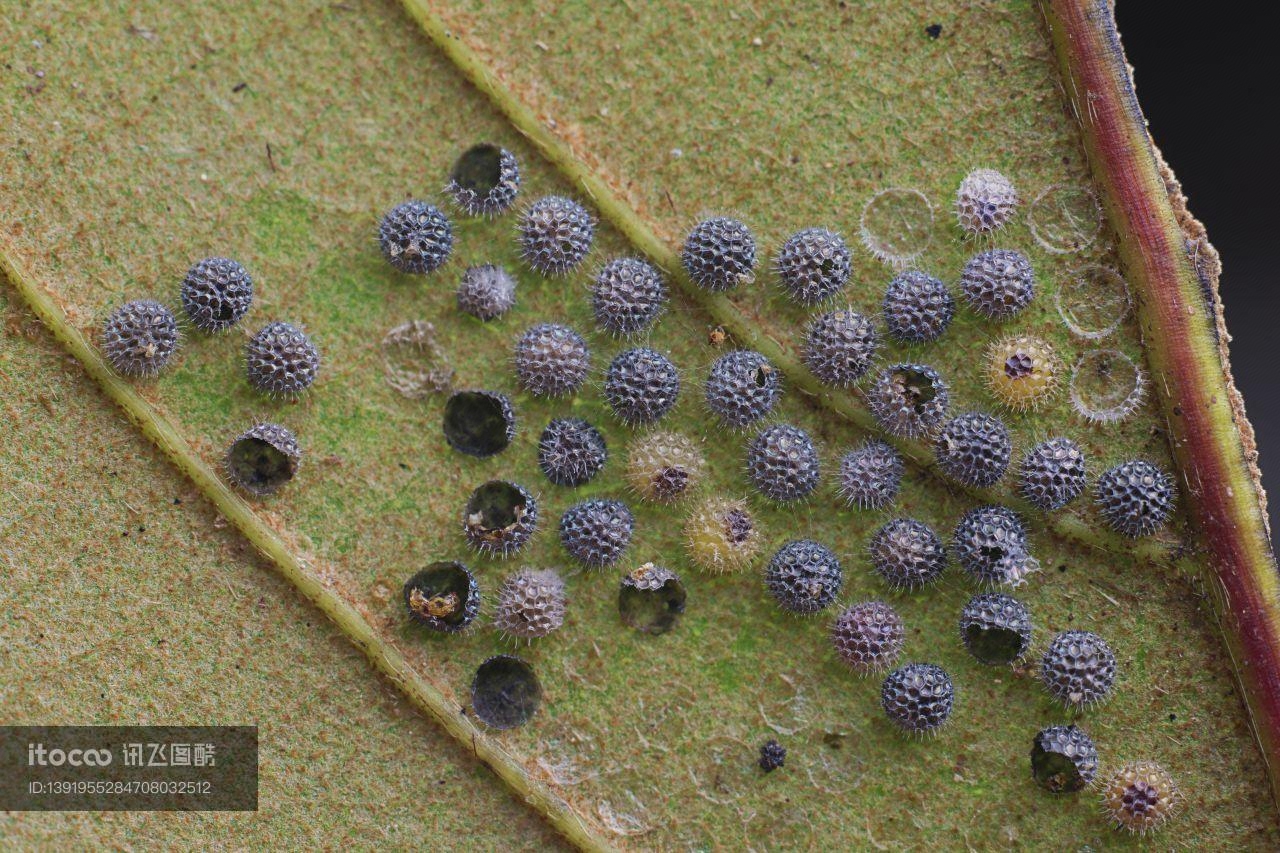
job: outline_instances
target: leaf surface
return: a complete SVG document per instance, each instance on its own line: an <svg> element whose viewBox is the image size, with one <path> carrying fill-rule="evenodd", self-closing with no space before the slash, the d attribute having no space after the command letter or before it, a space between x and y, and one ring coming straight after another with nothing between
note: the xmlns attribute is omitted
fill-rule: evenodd
<svg viewBox="0 0 1280 853"><path fill-rule="evenodd" d="M892 596L867 565L865 541L890 515L845 510L830 488L840 452L866 437L858 395L811 396L794 370L778 413L818 438L828 477L819 495L797 509L751 504L774 547L801 532L834 547L846 564L842 602L888 598L908 622L907 659L936 661L953 673L959 692L953 723L935 740L902 739L879 711L879 681L847 674L826 646L827 619L785 618L764 594L756 572L710 578L685 564L678 512L635 503L638 534L624 569L652 559L678 569L690 590L688 611L674 633L652 638L622 628L615 605L620 571L571 571L553 532L561 510L584 496L625 496L621 470L631 432L613 420L596 387L572 401L548 403L517 393L521 432L507 453L479 462L450 453L439 431L442 398L406 399L384 382L384 333L407 320L429 320L461 386L515 390L507 360L513 338L529 324L554 320L591 330L585 273L549 282L520 267L511 219L455 221L459 247L450 268L422 281L393 274L371 239L380 212L404 198L437 195L455 155L478 140L500 143L521 158L526 200L551 192L582 196L580 185L541 156L400 9L386 2L314 6L302 14L225 4L187 10L156 6L84 18L54 6L9 29L18 67L46 70L7 94L3 250L91 338L105 311L127 298L155 295L172 303L185 266L206 254L232 253L254 271L260 294L247 326L283 319L305 323L326 357L321 382L297 405L257 398L241 377L242 335L190 336L176 370L141 393L212 468L226 442L255 417L278 418L300 434L307 457L298 481L254 510L324 591L347 604L449 702L462 707L473 668L508 645L487 628L462 637L428 638L404 620L398 589L425 562L462 558L475 567L491 602L504 575L525 563L567 570L571 613L563 631L519 653L534 663L547 694L544 711L522 730L482 736L569 805L591 831L625 846L805 845L838 835L855 847L957 838L974 847L1119 844L1089 797L1050 800L1029 781L1025 758L1038 728L1068 719L1039 688L1034 667L992 671L966 656L954 626L973 586L954 566L937 589ZM933 206L932 224L903 233L900 219L874 220L876 234L922 250L915 264L952 283L975 246L960 239L949 209L956 184L974 166L995 166L1014 178L1028 204L999 240L1031 256L1041 288L1032 308L1001 329L962 309L941 343L914 349L890 346L885 357L929 360L951 381L955 411L998 408L982 385L979 357L988 340L1014 329L1048 338L1068 362L1099 345L1144 363L1136 322L1127 318L1100 344L1068 333L1056 306L1080 264L1115 264L1112 234L1076 252L1054 207L1031 203L1053 187L1078 195L1089 190L1085 159L1034 7L1014 6L699 9L676 5L664 16L583 5L509 4L439 11L456 37L501 77L507 93L570 146L580 170L607 184L669 252L704 211L744 216L769 252L800 227L826 224L856 241L864 204L888 187L917 189ZM1050 523L1032 520L1042 571L1022 592L1039 626L1036 649L1066 627L1091 628L1114 640L1122 674L1114 700L1083 717L1107 764L1150 756L1170 766L1191 798L1177 838L1192 847L1268 846L1277 830L1262 767L1191 559L1145 559L1180 547L1181 521L1134 555L1082 504ZM712 427L698 397L707 366L717 354L706 333L727 317L741 322L729 331L792 360L808 313L789 304L768 275L726 301L678 299L648 341L682 367L685 393L668 424L704 442L712 492L747 496L741 435ZM1150 405L1116 425L1085 424L1063 394L1036 415L1008 415L1018 451L1060 432L1084 445L1094 472L1133 455L1171 465L1160 418ZM545 529L518 560L470 558L459 534L461 507L473 486L500 475L537 489ZM614 455L601 478L574 492L549 485L535 466L536 438L549 418L570 413L602 426ZM485 326L457 315L452 290L465 265L493 262L519 272L518 309L502 322ZM896 513L922 518L944 535L979 497L945 483L917 447ZM847 301L873 317L892 270L859 248ZM764 776L753 766L759 744L773 736L789 747L786 771ZM638 249L604 221L590 265ZM593 335L597 368L626 344Z"/></svg>

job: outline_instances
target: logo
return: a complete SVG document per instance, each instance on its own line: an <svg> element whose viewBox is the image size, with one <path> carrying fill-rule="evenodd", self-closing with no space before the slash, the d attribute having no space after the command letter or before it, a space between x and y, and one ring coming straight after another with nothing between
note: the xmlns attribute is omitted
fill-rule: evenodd
<svg viewBox="0 0 1280 853"><path fill-rule="evenodd" d="M64 750L59 748L47 749L43 743L28 743L27 758L27 766L71 766L75 767L88 766L102 767L112 764L113 757L110 749L74 749Z"/></svg>

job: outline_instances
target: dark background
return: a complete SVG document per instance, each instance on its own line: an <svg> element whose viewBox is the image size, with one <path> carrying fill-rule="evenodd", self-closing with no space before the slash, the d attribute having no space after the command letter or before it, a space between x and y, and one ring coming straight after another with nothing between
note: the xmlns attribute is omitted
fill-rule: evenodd
<svg viewBox="0 0 1280 853"><path fill-rule="evenodd" d="M1220 286L1231 341L1230 352L1233 372L1257 434L1264 485L1271 496L1272 531L1280 530L1280 345L1280 215L1276 212L1280 199L1280 109L1276 92L1278 43L1259 6L1227 0L1198 8L1193 15L1184 7L1131 0L1117 0L1116 17L1151 134L1184 188L1192 214L1205 225L1209 238L1221 255L1223 269Z"/></svg>

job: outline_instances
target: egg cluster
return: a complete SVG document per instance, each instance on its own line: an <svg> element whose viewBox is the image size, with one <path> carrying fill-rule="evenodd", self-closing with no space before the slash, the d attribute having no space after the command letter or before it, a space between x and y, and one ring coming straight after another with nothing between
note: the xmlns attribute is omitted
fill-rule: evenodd
<svg viewBox="0 0 1280 853"><path fill-rule="evenodd" d="M552 489L580 490L555 524L566 567L523 566L502 580L490 622L504 636L520 642L542 641L573 624L573 574L620 570L618 608L622 624L653 635L675 629L689 594L677 571L648 558L628 570L639 532L630 498L678 515L687 564L714 575L758 567L760 588L783 613L807 618L840 604L850 558L800 528L781 544L762 528L753 501L772 514L810 505L828 477L841 500L832 511L884 514L863 552L887 598L842 603L828 633L831 650L854 674L883 676L879 703L890 725L912 735L936 734L963 704L963 679L928 661L900 663L912 635L897 603L937 585L954 563L977 589L958 616L958 642L980 665L1023 666L1031 652L1036 626L1028 604L1012 595L1039 571L1032 526L1043 514L1061 512L1089 491L1092 462L1077 439L1054 434L1025 449L1008 421L1051 404L1065 373L1055 347L1029 331L1015 330L974 349L974 368L992 404L953 410L962 385L930 363L929 353L966 329L1016 326L1041 291L1031 260L1018 248L984 246L956 271L901 268L876 293L878 312L831 303L857 286L854 255L839 232L822 226L799 229L778 245L771 267L752 228L736 217L712 216L694 224L682 241L679 270L665 272L645 258L619 256L587 269L597 234L596 215L577 199L546 194L515 212L520 273L489 262L464 269L456 291L456 309L478 328L495 329L516 308L520 277L563 278L585 270L596 335L547 317L525 328L510 345L514 387L561 411L541 428L537 464ZM772 275L790 310L810 312L791 364L764 345L719 352L702 376L701 394L718 442L738 446L750 497L704 493L711 473L702 437L673 430L664 421L688 394L689 375L647 337L669 309L671 274L686 291L740 300L758 277ZM547 522L538 490L497 476L474 487L461 512L461 540L481 559L510 559L523 552ZM1174 515L1178 494L1171 474L1146 459L1123 459L1091 481L1097 517L1124 537L1152 536ZM1091 708L1111 697L1122 667L1111 645L1095 632L1073 629L1055 634L1035 663L1046 694L1072 712ZM121 375L150 379L170 367L182 341L178 317L161 302L140 298L117 307L102 326L101 352ZM378 246L389 267L408 276L440 275L455 254L456 232L450 216L429 201L409 200L390 208L376 229ZM403 585L404 608L410 621L440 635L466 631L479 620L483 593L475 572L461 561L443 559L415 572ZM461 455L484 459L503 453L519 435L518 395L491 388L462 388L444 400L440 427L446 444ZM274 320L247 338L243 367L252 389L293 399L313 386L322 365L318 348L299 325ZM254 282L244 265L212 256L194 263L181 283L179 299L189 324L206 336L236 327L253 305ZM462 216L496 217L517 209L521 166L509 151L484 143L461 155L445 189ZM302 454L295 434L282 425L261 421L237 436L225 454L228 480L250 496L269 496L295 477ZM871 434L843 452L829 473L822 444L829 438L777 416L789 382L808 371L803 382L861 402ZM1104 803L1117 825L1144 832L1174 814L1182 796L1164 768L1142 760L1116 770L1104 784ZM472 705L479 720L499 729L528 722L542 700L533 667L513 655L485 660L473 682ZM1073 725L1046 727L1033 738L1033 778L1054 794L1077 791L1095 780L1099 752L1084 730ZM978 168L963 179L955 196L956 221L966 239L996 241L1019 206L1019 193L1005 174ZM909 465L932 471L975 505L938 529L914 510L898 512ZM625 432L625 498L600 494L592 484L613 458L603 422L609 413ZM786 748L772 740L760 756L765 771L783 768ZM605 360L593 348L629 338ZM590 393L602 406L573 410Z"/></svg>

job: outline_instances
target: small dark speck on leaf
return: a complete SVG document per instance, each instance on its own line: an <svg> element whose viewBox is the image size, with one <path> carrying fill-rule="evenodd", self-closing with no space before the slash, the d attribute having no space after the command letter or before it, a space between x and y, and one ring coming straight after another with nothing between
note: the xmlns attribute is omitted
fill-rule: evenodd
<svg viewBox="0 0 1280 853"><path fill-rule="evenodd" d="M937 39L940 37L943 28L941 24L935 23L927 26L925 29L926 34L932 39Z"/></svg>
<svg viewBox="0 0 1280 853"><path fill-rule="evenodd" d="M761 746L758 764L766 774L784 766L787 750L775 740L771 739Z"/></svg>
<svg viewBox="0 0 1280 853"><path fill-rule="evenodd" d="M243 91L248 88L248 83L242 81L234 86L232 90L235 94Z"/></svg>

